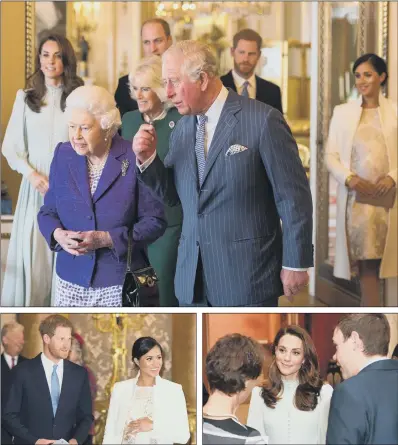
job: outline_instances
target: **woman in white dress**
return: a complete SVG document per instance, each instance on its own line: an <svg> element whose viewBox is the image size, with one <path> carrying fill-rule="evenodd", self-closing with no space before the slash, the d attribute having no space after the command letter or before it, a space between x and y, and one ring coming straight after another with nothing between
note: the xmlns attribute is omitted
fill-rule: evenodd
<svg viewBox="0 0 398 445"><path fill-rule="evenodd" d="M71 44L66 38L56 35L48 35L39 45L36 60L36 70L27 82L27 89L18 91L1 149L11 168L22 175L22 180L15 212L9 247L1 301L3 306L48 306L50 302L54 255L48 247L38 228L37 215L48 187L48 177L54 150L58 142L68 140L68 128L64 113L66 97L77 87L83 84L82 80L76 76L76 57Z"/></svg>
<svg viewBox="0 0 398 445"><path fill-rule="evenodd" d="M140 337L134 344L132 350L132 360L140 370L136 378L116 383L112 392L105 430L103 444L113 445L118 444L160 444L165 445L177 443L186 444L190 436L189 426L185 398L181 385L164 379L159 376L163 363L163 351L161 345L154 339L150 337Z"/></svg>
<svg viewBox="0 0 398 445"><path fill-rule="evenodd" d="M397 196L391 209L380 206L380 199L397 188L397 105L381 94L381 87L387 82L387 67L385 61L374 54L365 54L356 60L353 67L355 78L355 84L361 96L359 100L336 106L331 122L325 159L328 170L338 183L337 197L336 236L336 254L334 268L334 275L339 278L350 280L353 273L358 273L361 287L361 306L380 306L379 285L379 278L396 278L398 273L397 232ZM357 193L376 200L378 205L357 202Z"/></svg>
<svg viewBox="0 0 398 445"><path fill-rule="evenodd" d="M302 327L292 325L279 330L273 344L273 350L274 360L269 371L269 379L262 388L256 386L252 393L247 421L248 425L256 429L263 435L268 436L269 444L325 444L330 403L333 390L331 386L323 383L320 377L318 359L312 339Z"/></svg>

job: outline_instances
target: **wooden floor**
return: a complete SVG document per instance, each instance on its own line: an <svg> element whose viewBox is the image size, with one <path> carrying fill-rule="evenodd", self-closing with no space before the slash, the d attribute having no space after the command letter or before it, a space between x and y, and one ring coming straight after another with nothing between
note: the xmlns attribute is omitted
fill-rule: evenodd
<svg viewBox="0 0 398 445"><path fill-rule="evenodd" d="M321 302L317 299L308 295L308 288L304 290L296 296L294 298L293 303L290 303L287 298L287 297L284 296L279 299L279 307L301 307L310 306L315 307L313 306L322 307L326 307L326 305Z"/></svg>

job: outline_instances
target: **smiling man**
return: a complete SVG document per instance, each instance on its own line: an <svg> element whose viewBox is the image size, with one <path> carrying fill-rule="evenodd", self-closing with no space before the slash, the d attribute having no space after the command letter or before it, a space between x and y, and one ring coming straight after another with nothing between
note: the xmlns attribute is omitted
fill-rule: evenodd
<svg viewBox="0 0 398 445"><path fill-rule="evenodd" d="M169 24L165 20L158 18L153 18L144 22L141 29L141 34L144 56L148 57L152 55L156 55L160 56L172 45L172 38ZM127 112L139 109L137 103L130 95L130 92L128 74L119 79L118 86L115 93L115 100L122 117Z"/></svg>
<svg viewBox="0 0 398 445"><path fill-rule="evenodd" d="M384 314L348 314L343 317L334 331L333 341L336 347L336 352L334 358L339 363L345 381L336 386L333 393L329 415L327 438L327 445L348 444L398 444L398 362L387 358L390 339L390 329L388 321Z"/></svg>
<svg viewBox="0 0 398 445"><path fill-rule="evenodd" d="M27 444L48 445L61 438L72 444L83 443L87 437L91 425L93 421L91 397L87 371L83 368L67 360L71 345L72 325L70 321L63 316L55 314L48 317L41 322L39 329L43 343L43 352L31 360L27 360L17 366L13 371L14 375L8 401L2 409L4 425L14 438L14 444Z"/></svg>
<svg viewBox="0 0 398 445"><path fill-rule="evenodd" d="M230 71L224 76L220 77L225 87L230 88L242 95L258 100L271 106L283 113L282 109L281 94L280 88L273 83L261 78L254 74L257 64L261 56L262 38L258 33L250 29L245 29L238 32L233 38L233 46L231 49L231 54L234 60L234 69Z"/></svg>

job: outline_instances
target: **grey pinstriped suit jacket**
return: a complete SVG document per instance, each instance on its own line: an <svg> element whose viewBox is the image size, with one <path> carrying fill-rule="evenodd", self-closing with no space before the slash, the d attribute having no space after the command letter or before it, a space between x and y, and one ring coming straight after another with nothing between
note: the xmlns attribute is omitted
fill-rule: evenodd
<svg viewBox="0 0 398 445"><path fill-rule="evenodd" d="M312 202L308 182L298 154L298 149L288 126L280 113L268 105L255 100L244 98L230 90L215 131L206 163L202 188L198 184L197 163L195 153L196 116L184 116L178 123L171 136L169 152L163 164L158 157L138 177L170 206L181 202L183 210L183 226L179 247L175 283L176 296L182 304L192 304L199 250L201 255L209 302L214 306L236 306L274 303L283 292L280 274L282 266L297 268L306 268L313 265L312 231ZM226 157L229 146L239 144L249 149Z"/></svg>

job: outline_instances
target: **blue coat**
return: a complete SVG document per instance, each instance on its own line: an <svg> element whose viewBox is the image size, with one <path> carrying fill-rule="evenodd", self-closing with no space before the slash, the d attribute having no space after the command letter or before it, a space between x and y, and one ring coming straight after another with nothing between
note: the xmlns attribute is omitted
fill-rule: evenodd
<svg viewBox="0 0 398 445"><path fill-rule="evenodd" d="M66 281L85 287L104 287L122 284L126 268L128 230L133 227L133 270L146 266L141 250L162 235L167 225L164 215L164 206L151 193L146 187L137 181L135 165L136 159L131 147L131 143L115 134L110 152L97 188L92 198L90 194L86 157L78 155L69 143L61 143L56 147L50 171L50 186L38 215L39 228L51 249L58 252L56 271L59 277ZM75 231L108 231L113 241L113 249L103 248L82 256L75 256L65 252L59 245L55 247L52 235L56 228ZM128 167L125 176L122 175L122 161L128 161ZM136 205L138 193L138 215L136 215Z"/></svg>

